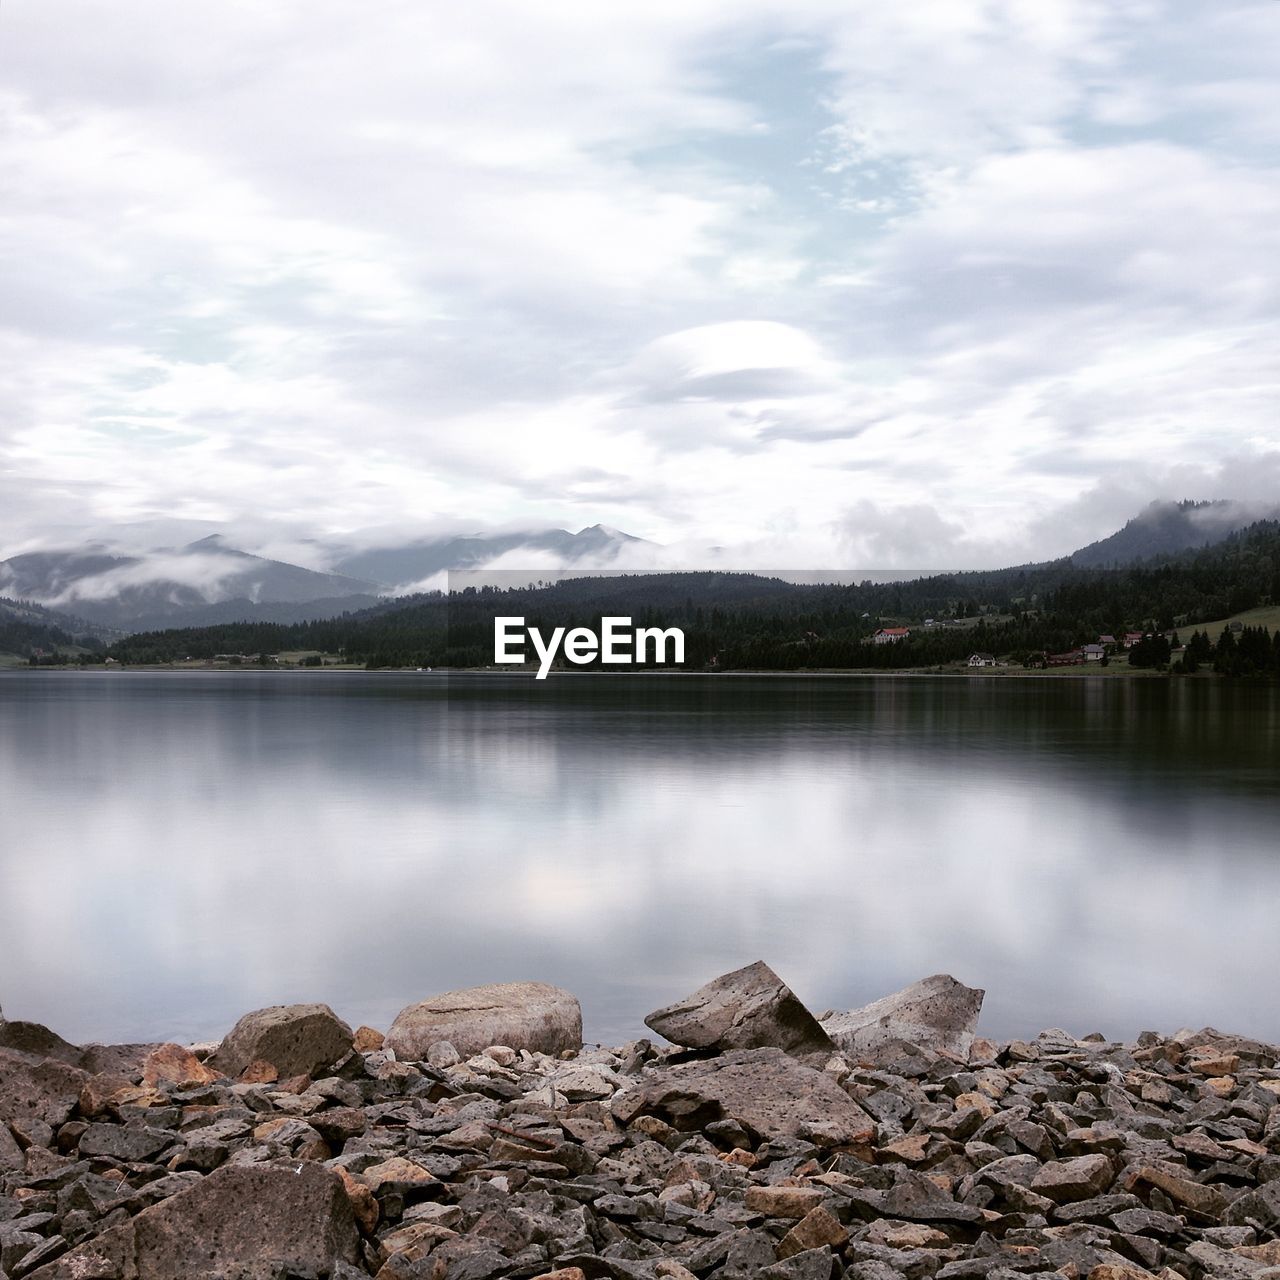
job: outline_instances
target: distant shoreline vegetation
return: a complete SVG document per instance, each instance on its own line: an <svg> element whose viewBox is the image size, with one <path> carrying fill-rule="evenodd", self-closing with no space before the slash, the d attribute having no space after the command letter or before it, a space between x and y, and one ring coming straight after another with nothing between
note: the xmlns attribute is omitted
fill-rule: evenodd
<svg viewBox="0 0 1280 1280"><path fill-rule="evenodd" d="M901 582L836 585L796 584L752 573L666 572L583 578L506 590L491 586L408 597L328 620L291 624L248 622L142 633L70 654L53 644L44 655L32 653L36 665L107 663L136 666L224 660L232 665L482 669L493 667L494 617L519 613L533 627L598 628L604 616L625 614L639 627L680 627L685 636L684 671L903 671L976 666L994 668L1112 667L1191 674L1209 669L1230 676L1280 676L1280 523L1264 520L1214 546L1119 568L1080 568L1068 560L997 570L947 574Z"/></svg>

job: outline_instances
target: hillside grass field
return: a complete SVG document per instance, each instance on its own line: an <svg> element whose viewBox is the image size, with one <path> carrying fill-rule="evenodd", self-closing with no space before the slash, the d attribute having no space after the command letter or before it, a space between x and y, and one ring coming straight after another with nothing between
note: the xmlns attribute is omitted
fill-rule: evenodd
<svg viewBox="0 0 1280 1280"><path fill-rule="evenodd" d="M1180 630L1179 637L1185 643L1193 631L1200 631L1207 634L1212 642L1216 643L1225 628L1233 622L1239 622L1245 627L1263 627L1274 633L1280 626L1280 605L1273 605L1243 611L1225 618Z"/></svg>

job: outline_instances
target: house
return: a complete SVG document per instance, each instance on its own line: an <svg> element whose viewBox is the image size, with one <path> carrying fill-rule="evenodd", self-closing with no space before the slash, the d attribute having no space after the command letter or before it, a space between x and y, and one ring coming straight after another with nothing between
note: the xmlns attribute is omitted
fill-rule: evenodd
<svg viewBox="0 0 1280 1280"><path fill-rule="evenodd" d="M1097 662L1102 660L1106 654L1106 650L1103 644L1097 643L1083 645L1081 651L1086 662Z"/></svg>
<svg viewBox="0 0 1280 1280"><path fill-rule="evenodd" d="M1098 644L1104 646L1113 648L1117 646L1117 641L1114 635L1108 634L1103 634L1098 637Z"/></svg>
<svg viewBox="0 0 1280 1280"><path fill-rule="evenodd" d="M890 628L883 628L875 632L872 638L874 644L879 645L898 642L908 637L911 629L904 627L892 627Z"/></svg>
<svg viewBox="0 0 1280 1280"><path fill-rule="evenodd" d="M967 665L972 668L993 667L997 665L994 655L987 653L975 653L969 656Z"/></svg>
<svg viewBox="0 0 1280 1280"><path fill-rule="evenodd" d="M1045 661L1047 666L1081 665L1085 660L1082 649L1074 649L1067 652L1055 654L1046 654Z"/></svg>
<svg viewBox="0 0 1280 1280"><path fill-rule="evenodd" d="M1123 646L1126 650L1131 649L1143 639L1143 633L1130 631L1125 633L1123 642Z"/></svg>

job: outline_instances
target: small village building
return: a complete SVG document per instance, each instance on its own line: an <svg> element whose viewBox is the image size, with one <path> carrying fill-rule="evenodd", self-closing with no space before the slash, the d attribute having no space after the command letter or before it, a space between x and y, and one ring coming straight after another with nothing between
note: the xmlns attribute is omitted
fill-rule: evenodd
<svg viewBox="0 0 1280 1280"><path fill-rule="evenodd" d="M972 668L995 667L997 664L994 655L987 653L975 653L969 656L967 665Z"/></svg>
<svg viewBox="0 0 1280 1280"><path fill-rule="evenodd" d="M1057 666L1080 665L1085 661L1082 649L1074 649L1063 653L1047 654L1045 660L1047 666L1053 667Z"/></svg>
<svg viewBox="0 0 1280 1280"><path fill-rule="evenodd" d="M1098 645L1115 648L1117 644L1116 636L1109 634L1101 634L1098 639Z"/></svg>
<svg viewBox="0 0 1280 1280"><path fill-rule="evenodd" d="M911 629L904 627L892 627L890 628L883 628L875 632L872 642L878 645L898 642L908 637Z"/></svg>
<svg viewBox="0 0 1280 1280"><path fill-rule="evenodd" d="M1123 646L1126 650L1131 649L1143 639L1143 633L1130 631L1125 633Z"/></svg>
<svg viewBox="0 0 1280 1280"><path fill-rule="evenodd" d="M1106 650L1104 645L1095 643L1082 646L1082 653L1086 662L1097 662L1102 660L1106 654Z"/></svg>

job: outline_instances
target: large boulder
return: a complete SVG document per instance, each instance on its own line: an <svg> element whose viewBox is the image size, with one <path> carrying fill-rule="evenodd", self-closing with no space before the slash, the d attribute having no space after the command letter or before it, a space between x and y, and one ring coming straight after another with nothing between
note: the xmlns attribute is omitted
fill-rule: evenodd
<svg viewBox="0 0 1280 1280"><path fill-rule="evenodd" d="M353 1032L326 1004L299 1004L270 1007L247 1014L239 1020L208 1062L211 1068L229 1077L238 1076L249 1064L257 1061L271 1063L282 1078L323 1072L352 1051Z"/></svg>
<svg viewBox="0 0 1280 1280"><path fill-rule="evenodd" d="M83 1050L69 1042L43 1024L20 1020L2 1020L0 1024L0 1049L9 1049L42 1058L52 1058L74 1066L80 1066Z"/></svg>
<svg viewBox="0 0 1280 1280"><path fill-rule="evenodd" d="M865 1145L874 1138L874 1121L828 1074L805 1065L777 1048L732 1051L717 1058L661 1067L647 1074L635 1088L615 1096L612 1105L615 1116L627 1125L641 1115L654 1115L680 1131L696 1131L717 1120L734 1120L762 1139L799 1138L824 1146Z"/></svg>
<svg viewBox="0 0 1280 1280"><path fill-rule="evenodd" d="M157 1046L153 1044L104 1044L96 1043L80 1046L71 1043L43 1024L20 1020L5 1020L0 1017L0 1049L9 1049L40 1058L54 1059L90 1072L122 1075L138 1080L144 1059Z"/></svg>
<svg viewBox="0 0 1280 1280"><path fill-rule="evenodd" d="M158 1042L137 1042L121 1044L89 1043L82 1048L79 1066L93 1074L109 1074L123 1076L137 1082L141 1077L145 1060L155 1050L161 1047Z"/></svg>
<svg viewBox="0 0 1280 1280"><path fill-rule="evenodd" d="M227 1166L31 1273L31 1280L83 1280L88 1277L129 1277L133 1280L210 1280L214 1277L264 1277L282 1275L329 1275L338 1261L354 1264L359 1250L352 1206L338 1174L312 1161L294 1165Z"/></svg>
<svg viewBox="0 0 1280 1280"><path fill-rule="evenodd" d="M56 1127L66 1121L76 1108L82 1088L89 1077L87 1073L55 1058L39 1058L9 1049L0 1049L0 1128L6 1122L39 1120Z"/></svg>
<svg viewBox="0 0 1280 1280"><path fill-rule="evenodd" d="M822 1019L822 1027L842 1052L853 1058L874 1063L889 1061L898 1056L903 1044L968 1060L985 991L965 986L949 975L937 974L857 1010L831 1014Z"/></svg>
<svg viewBox="0 0 1280 1280"><path fill-rule="evenodd" d="M405 1008L398 1014L386 1036L384 1045L403 1061L425 1061L430 1046L441 1041L449 1041L464 1058L498 1044L553 1055L582 1048L582 1016L579 1001L567 991L537 981L486 985L442 994Z"/></svg>
<svg viewBox="0 0 1280 1280"><path fill-rule="evenodd" d="M812 1014L768 965L762 960L719 977L678 1002L650 1013L644 1020L649 1027L672 1042L693 1049L729 1050L774 1047L795 1054L833 1051L833 1042Z"/></svg>

